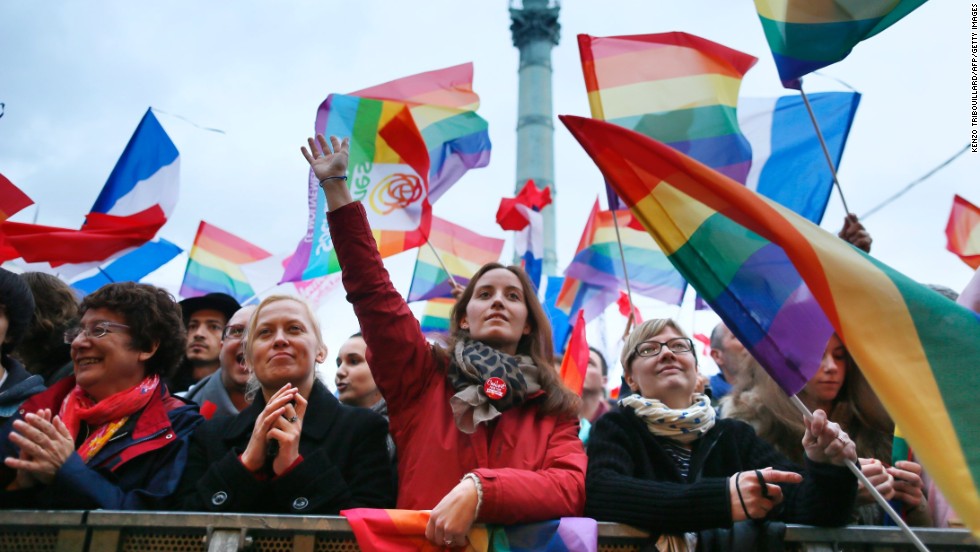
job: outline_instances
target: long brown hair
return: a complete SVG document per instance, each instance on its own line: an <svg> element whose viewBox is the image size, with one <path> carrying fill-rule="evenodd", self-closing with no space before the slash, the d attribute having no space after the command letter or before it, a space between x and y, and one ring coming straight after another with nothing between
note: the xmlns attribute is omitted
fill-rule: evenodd
<svg viewBox="0 0 980 552"><path fill-rule="evenodd" d="M577 417L580 401L579 397L564 386L555 369L551 326L548 318L539 300L535 289L525 271L517 266L508 266L498 263L488 263L480 268L473 276L452 309L446 349L434 347L444 369L448 367L456 343L460 338L469 337L469 331L461 329L460 325L478 282L483 275L492 270L499 269L507 270L516 276L520 282L528 315L529 333L522 336L517 345L517 353L531 357L539 369L539 378L541 387L545 392L545 397L539 410L540 414L564 414Z"/></svg>

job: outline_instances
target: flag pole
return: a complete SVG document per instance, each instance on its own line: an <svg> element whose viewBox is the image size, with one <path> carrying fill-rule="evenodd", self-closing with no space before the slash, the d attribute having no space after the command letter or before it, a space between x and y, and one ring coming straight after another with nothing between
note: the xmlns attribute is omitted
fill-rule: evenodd
<svg viewBox="0 0 980 552"><path fill-rule="evenodd" d="M444 262L436 249L432 246L430 241L427 238L426 243L432 252L435 256L441 267L447 274L451 284L454 289L459 286L459 285L453 277L453 275Z"/></svg>
<svg viewBox="0 0 980 552"><path fill-rule="evenodd" d="M834 184L840 197L846 213L851 213L844 196L838 178L837 173L828 148L824 139L811 105L806 94L801 86L799 90L816 133L832 176Z"/></svg>
<svg viewBox="0 0 980 552"><path fill-rule="evenodd" d="M870 493L877 503L905 534L909 541L921 552L930 552L922 542L912 531L906 523L901 517L891 506L888 502L872 484L855 463L849 459L845 459L845 464ZM794 406L802 413L807 420L812 420L812 414L805 404L795 395L789 397Z"/></svg>
<svg viewBox="0 0 980 552"><path fill-rule="evenodd" d="M618 220L617 209L612 209L614 228L615 232L622 265L624 278L629 306L629 314L624 334L624 338L629 335L634 321L635 314L635 306L632 298L630 282L625 259L625 255L622 243Z"/></svg>

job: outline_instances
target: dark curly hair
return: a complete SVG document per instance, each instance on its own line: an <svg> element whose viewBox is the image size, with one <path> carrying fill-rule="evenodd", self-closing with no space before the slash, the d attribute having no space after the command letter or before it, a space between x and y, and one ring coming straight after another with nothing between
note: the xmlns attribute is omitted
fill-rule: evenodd
<svg viewBox="0 0 980 552"><path fill-rule="evenodd" d="M186 333L183 325L181 308L172 295L165 290L152 285L129 282L120 282L105 285L93 293L85 297L80 306L79 313L81 317L90 309L106 309L121 314L129 327L133 347L139 351L151 351L154 344L159 344L156 353L147 360L145 366L147 375L158 374L162 377L169 377L177 367L183 357L186 340Z"/></svg>
<svg viewBox="0 0 980 552"><path fill-rule="evenodd" d="M16 273L0 268L0 310L7 318L8 326L1 353L6 356L17 346L31 322L35 309L34 299L30 289L20 278Z"/></svg>
<svg viewBox="0 0 980 552"><path fill-rule="evenodd" d="M26 368L33 373L39 373L47 379L54 370L70 361L70 346L63 342L63 333L78 323L78 299L70 286L60 279L52 275L40 272L27 272L20 275L21 279L29 286L33 294L35 305L34 318L13 355L24 363Z"/></svg>

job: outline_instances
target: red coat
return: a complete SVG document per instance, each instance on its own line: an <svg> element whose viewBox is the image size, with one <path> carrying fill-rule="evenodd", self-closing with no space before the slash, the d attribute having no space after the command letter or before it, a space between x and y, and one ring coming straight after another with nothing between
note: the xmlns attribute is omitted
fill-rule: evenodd
<svg viewBox="0 0 980 552"><path fill-rule="evenodd" d="M585 501L584 482L587 459L579 439L577 418L538 414L539 398L504 412L490 427L482 423L471 436L457 430L449 402L453 389L410 309L391 283L379 255L362 204L353 203L327 214L332 237L343 273L344 286L358 318L368 349L368 362L375 380L388 404L391 432L397 448L399 482L398 509L431 510L470 471L480 477L484 494L478 522L509 524L582 515Z"/></svg>

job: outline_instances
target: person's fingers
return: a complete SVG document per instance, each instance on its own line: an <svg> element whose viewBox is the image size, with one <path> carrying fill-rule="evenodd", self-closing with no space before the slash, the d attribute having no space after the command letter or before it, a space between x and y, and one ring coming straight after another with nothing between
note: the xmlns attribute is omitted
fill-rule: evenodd
<svg viewBox="0 0 980 552"><path fill-rule="evenodd" d="M296 415L302 420L305 416L308 405L308 401L300 394L298 392L295 396L295 407Z"/></svg>
<svg viewBox="0 0 980 552"><path fill-rule="evenodd" d="M72 440L73 438L70 432L67 427L59 416L55 416L52 422L55 428L60 435L64 438Z"/></svg>
<svg viewBox="0 0 980 552"><path fill-rule="evenodd" d="M319 158L319 149L317 146L316 140L310 136L308 139L308 144L312 158L315 159Z"/></svg>
<svg viewBox="0 0 980 552"><path fill-rule="evenodd" d="M323 156L326 156L332 153L333 151L327 141L326 137L321 133L317 133L317 140L319 144ZM332 142L332 136L331 139Z"/></svg>
<svg viewBox="0 0 980 552"><path fill-rule="evenodd" d="M767 483L767 491L769 496L769 500L773 503L774 506L780 504L783 500L783 495L782 488L777 485Z"/></svg>
<svg viewBox="0 0 980 552"><path fill-rule="evenodd" d="M911 461L900 460L894 464L894 467L917 475L921 475L922 471L922 467L919 463Z"/></svg>
<svg viewBox="0 0 980 552"><path fill-rule="evenodd" d="M334 153L339 153L341 150L341 146L342 144L341 139L336 136L332 135L330 137L330 142L331 148Z"/></svg>
<svg viewBox="0 0 980 552"><path fill-rule="evenodd" d="M314 161L314 159L310 153L305 146L301 146L301 152L309 164L312 165Z"/></svg>
<svg viewBox="0 0 980 552"><path fill-rule="evenodd" d="M48 439L55 440L59 437L59 435L53 424L48 420L40 416L32 414L28 414L25 418L28 422Z"/></svg>
<svg viewBox="0 0 980 552"><path fill-rule="evenodd" d="M350 142L350 138L348 137L344 137L341 143L341 151L347 153L349 152Z"/></svg>
<svg viewBox="0 0 980 552"><path fill-rule="evenodd" d="M788 471L776 470L769 468L765 468L762 472L767 483L789 483L794 484L802 482L803 478L800 474Z"/></svg>

